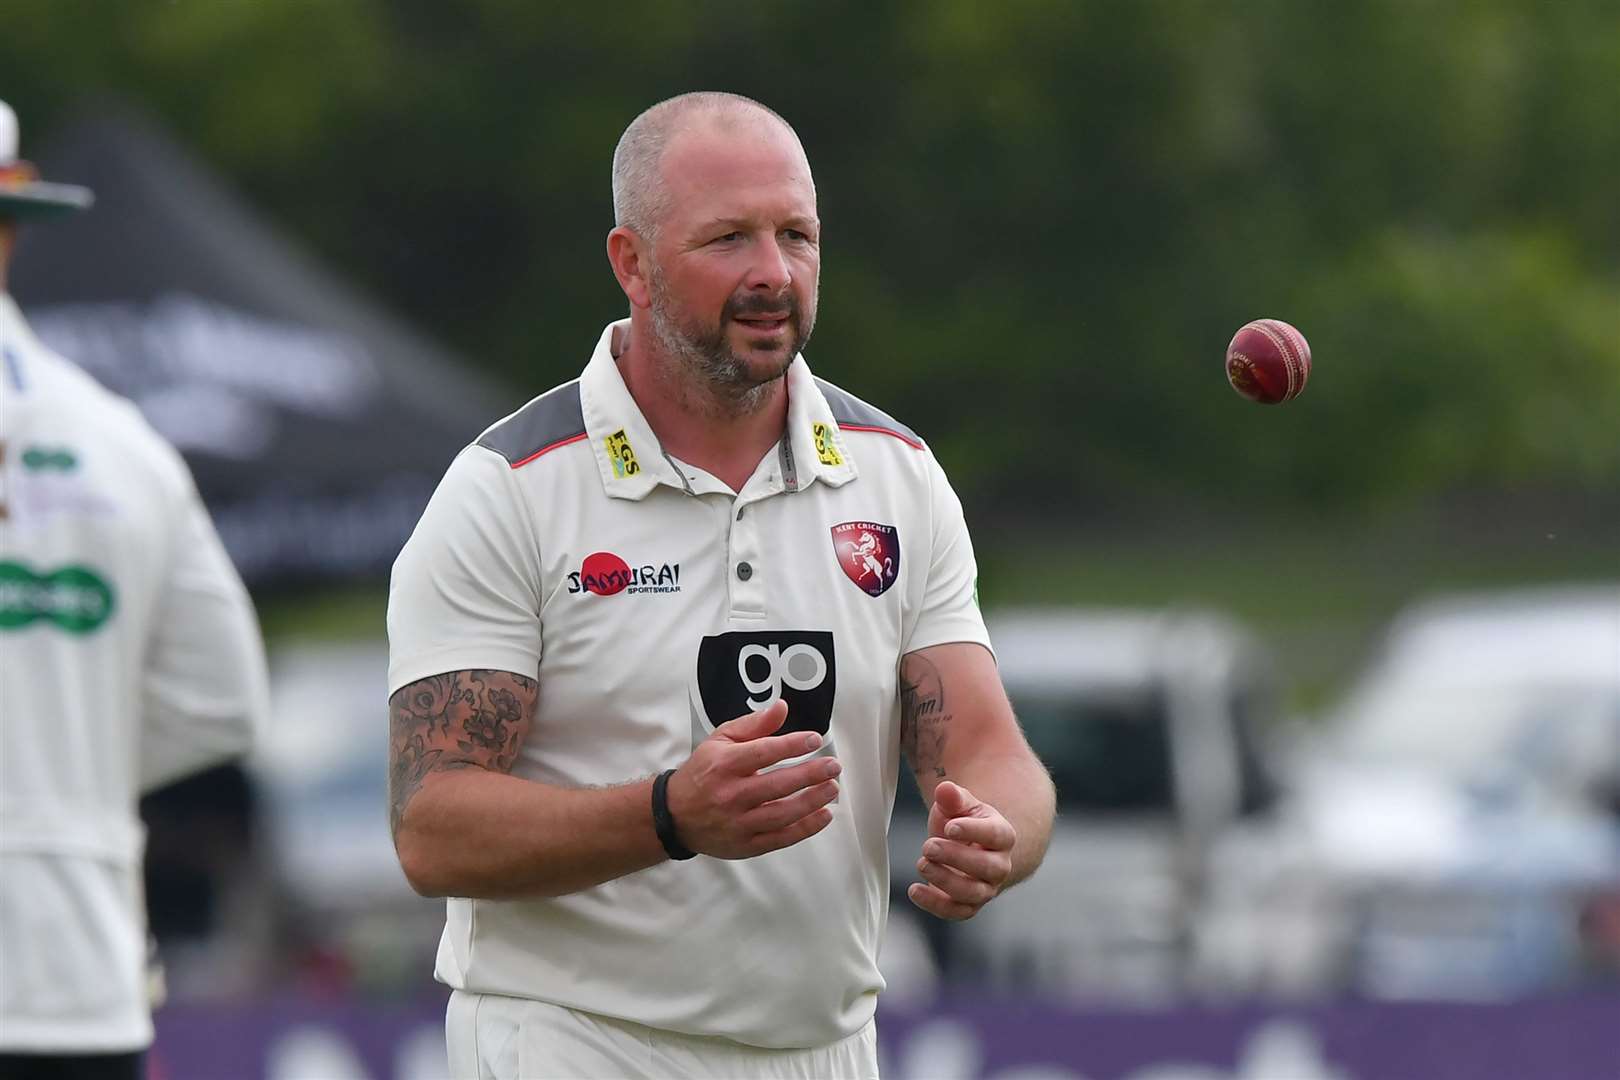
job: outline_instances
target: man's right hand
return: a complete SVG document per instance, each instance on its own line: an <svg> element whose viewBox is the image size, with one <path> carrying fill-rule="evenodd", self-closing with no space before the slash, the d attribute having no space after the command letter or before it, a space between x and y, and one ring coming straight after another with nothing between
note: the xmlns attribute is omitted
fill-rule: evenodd
<svg viewBox="0 0 1620 1080"><path fill-rule="evenodd" d="M807 754L822 746L822 736L808 731L775 736L787 717L787 703L780 699L765 709L721 724L670 777L667 794L679 841L692 851L724 859L749 858L798 843L825 828L832 820L831 802L837 797L840 763L832 757L820 757L767 772L760 772L782 761Z"/></svg>

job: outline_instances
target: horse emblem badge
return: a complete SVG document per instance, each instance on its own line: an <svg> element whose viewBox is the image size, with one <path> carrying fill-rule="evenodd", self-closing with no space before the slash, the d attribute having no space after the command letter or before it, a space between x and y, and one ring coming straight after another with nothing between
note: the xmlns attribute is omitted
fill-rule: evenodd
<svg viewBox="0 0 1620 1080"><path fill-rule="evenodd" d="M852 521L831 526L831 537L837 562L852 582L872 597L882 596L898 578L901 554L896 527L867 521Z"/></svg>

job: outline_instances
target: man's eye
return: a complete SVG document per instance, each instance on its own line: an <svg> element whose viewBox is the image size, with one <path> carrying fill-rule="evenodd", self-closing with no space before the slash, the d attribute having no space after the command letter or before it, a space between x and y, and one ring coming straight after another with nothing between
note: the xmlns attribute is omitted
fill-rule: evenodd
<svg viewBox="0 0 1620 1080"><path fill-rule="evenodd" d="M742 234L736 230L722 235L715 238L713 242L718 243L730 243L738 241L742 238Z"/></svg>
<svg viewBox="0 0 1620 1080"><path fill-rule="evenodd" d="M787 229L784 234L787 239L797 242L807 242L810 238L807 234L799 230L793 229Z"/></svg>

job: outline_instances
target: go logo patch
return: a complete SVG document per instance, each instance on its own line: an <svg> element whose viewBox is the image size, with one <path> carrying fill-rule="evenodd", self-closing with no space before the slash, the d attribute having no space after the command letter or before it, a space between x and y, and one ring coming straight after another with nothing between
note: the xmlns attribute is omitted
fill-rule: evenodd
<svg viewBox="0 0 1620 1080"><path fill-rule="evenodd" d="M815 447L819 461L824 465L833 466L839 466L843 464L843 460L835 445L833 431L827 424L817 422L813 424L812 428Z"/></svg>
<svg viewBox="0 0 1620 1080"><path fill-rule="evenodd" d="M611 461L616 477L622 479L637 475L640 470L636 457L624 429L622 428L604 438L604 443Z"/></svg>
<svg viewBox="0 0 1620 1080"><path fill-rule="evenodd" d="M725 722L770 706L785 697L789 707L788 717L777 735L806 730L829 736L837 683L834 641L831 631L784 630L780 631L734 631L702 638L698 652L693 699L695 725L694 738L697 742Z"/></svg>
<svg viewBox="0 0 1620 1080"><path fill-rule="evenodd" d="M68 633L85 635L95 632L112 616L115 606L114 590L97 573L83 566L68 566L42 575L19 563L0 560L0 631L20 630L39 620L47 620Z"/></svg>

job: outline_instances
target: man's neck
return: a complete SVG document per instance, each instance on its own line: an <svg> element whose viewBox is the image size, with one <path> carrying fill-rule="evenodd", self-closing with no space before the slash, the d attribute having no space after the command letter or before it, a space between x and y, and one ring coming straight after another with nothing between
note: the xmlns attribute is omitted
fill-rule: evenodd
<svg viewBox="0 0 1620 1080"><path fill-rule="evenodd" d="M627 342L614 353L627 388L664 449L671 456L709 472L734 490L739 492L764 458L782 437L786 427L788 401L785 376L761 388L751 400L738 401L694 380L678 362L652 350L648 337L639 337L633 329Z"/></svg>

